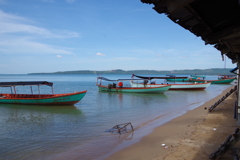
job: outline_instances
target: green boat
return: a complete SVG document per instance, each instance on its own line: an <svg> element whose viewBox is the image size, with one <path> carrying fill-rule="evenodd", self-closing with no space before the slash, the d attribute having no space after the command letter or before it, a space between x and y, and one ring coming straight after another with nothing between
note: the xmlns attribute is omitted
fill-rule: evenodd
<svg viewBox="0 0 240 160"><path fill-rule="evenodd" d="M215 80L201 80L193 79L190 81L194 82L198 82L202 83L207 82L211 82L211 84L229 84L235 80L235 78L229 78L231 79L227 79Z"/></svg>
<svg viewBox="0 0 240 160"><path fill-rule="evenodd" d="M129 86L123 87L125 86L120 87L116 85L116 83L126 81L145 81L141 79L126 79L110 80L106 78L102 77L99 77L98 76L96 85L98 86L100 92L101 91L110 92L127 93L163 93L168 90L172 86L170 85L166 85L158 87L133 87ZM104 80L110 82L117 82L115 83L110 83L107 85L102 85L102 80Z"/></svg>
<svg viewBox="0 0 240 160"><path fill-rule="evenodd" d="M27 81L23 82L0 82L0 87L9 87L11 88L11 92L10 94L4 93L0 93L0 103L9 104L22 104L41 105L73 105L79 102L85 95L87 91L86 90L84 91L72 93L56 94L53 93L53 83L45 81ZM31 94L17 94L16 91L16 87L19 86L30 86L31 92ZM43 85L52 86L52 94L40 94L40 92L39 87ZM38 86L38 89L39 93L37 94L33 94L32 87L33 86Z"/></svg>
<svg viewBox="0 0 240 160"><path fill-rule="evenodd" d="M219 75L218 78L219 80L226 79L231 79L232 78L237 79L236 75Z"/></svg>
<svg viewBox="0 0 240 160"><path fill-rule="evenodd" d="M168 78L169 77L163 78L167 80L165 81L176 82L189 82L189 78L187 77L178 77L174 75L165 75L170 77Z"/></svg>
<svg viewBox="0 0 240 160"><path fill-rule="evenodd" d="M165 80L172 82L189 82L189 78L181 79L173 79L169 78L168 80L168 78Z"/></svg>
<svg viewBox="0 0 240 160"><path fill-rule="evenodd" d="M206 76L204 75L191 75L192 78L206 78Z"/></svg>

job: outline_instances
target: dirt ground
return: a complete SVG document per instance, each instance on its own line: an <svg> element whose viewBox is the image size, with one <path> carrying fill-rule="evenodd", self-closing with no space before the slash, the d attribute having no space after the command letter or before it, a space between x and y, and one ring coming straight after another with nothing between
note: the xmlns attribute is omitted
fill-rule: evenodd
<svg viewBox="0 0 240 160"><path fill-rule="evenodd" d="M228 135L232 134L237 127L236 119L234 119L234 107L236 99L236 95L235 92L229 96L222 102L211 112L208 111L208 108L212 106L216 102L229 92L234 87L232 86L224 91L222 94L207 102L201 106L156 128L152 133L142 138L141 141L136 143L113 154L105 160L205 160L209 159L209 155L217 149L224 142ZM221 157L221 160L233 159L233 149L230 149L225 155ZM240 143L236 143L233 148L240 148Z"/></svg>

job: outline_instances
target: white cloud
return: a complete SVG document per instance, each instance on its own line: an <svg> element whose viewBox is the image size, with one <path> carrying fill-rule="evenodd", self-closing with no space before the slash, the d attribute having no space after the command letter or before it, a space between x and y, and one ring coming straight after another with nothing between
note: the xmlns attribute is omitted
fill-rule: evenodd
<svg viewBox="0 0 240 160"><path fill-rule="evenodd" d="M98 53L95 55L100 56L107 56L101 53Z"/></svg>
<svg viewBox="0 0 240 160"><path fill-rule="evenodd" d="M15 22L16 23L20 21L28 21L26 18L18 16L12 14L8 14L4 12L1 10L0 11L0 18L1 22Z"/></svg>
<svg viewBox="0 0 240 160"><path fill-rule="evenodd" d="M45 28L39 27L35 25L33 21L31 21L24 17L17 16L12 14L8 14L0 10L0 49L1 53L12 53L10 54L19 53L24 53L55 54L72 54L72 52L68 49L64 48L61 46L57 46L41 43L46 38L50 39L51 38L60 39L76 37L79 37L78 33L64 30L55 30L51 31Z"/></svg>
<svg viewBox="0 0 240 160"><path fill-rule="evenodd" d="M57 55L56 57L61 58L62 56L61 55Z"/></svg>
<svg viewBox="0 0 240 160"><path fill-rule="evenodd" d="M61 30L58 30L50 31L46 29L28 24L24 24L13 22L5 22L1 20L1 12L0 15L0 34L18 33L34 35L36 36L36 35L40 37L38 38L66 38L79 37L78 33L77 32L73 32Z"/></svg>
<svg viewBox="0 0 240 160"><path fill-rule="evenodd" d="M41 37L48 38L66 38L79 37L78 33L64 30L53 30L51 31L47 29L36 26L35 25L29 23L33 23L33 22L23 17L17 16L10 14L8 14L0 10L0 34L16 33L33 34L34 34L34 38L37 35Z"/></svg>
<svg viewBox="0 0 240 160"><path fill-rule="evenodd" d="M68 50L71 50L69 49L63 48L55 46L45 44L37 42L31 41L31 39L25 38L18 38L14 37L16 38L0 38L0 53L5 53L29 54L72 54L72 52Z"/></svg>

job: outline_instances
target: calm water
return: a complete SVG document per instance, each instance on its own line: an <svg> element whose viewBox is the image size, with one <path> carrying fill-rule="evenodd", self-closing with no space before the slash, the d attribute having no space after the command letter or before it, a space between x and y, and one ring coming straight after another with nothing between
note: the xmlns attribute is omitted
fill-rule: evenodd
<svg viewBox="0 0 240 160"><path fill-rule="evenodd" d="M120 147L115 148L118 144L122 144L122 147L129 145L137 141L146 134L152 131L153 128L166 122L173 118L182 114L189 110L194 108L213 98L232 85L210 85L205 91L168 91L163 94L135 94L127 93L123 94L98 92L98 89L95 84L97 75L0 75L0 82L15 81L49 81L54 83L54 89L55 93L63 93L87 90L87 93L82 101L73 106L54 106L12 105L0 104L0 159L9 160L40 160L65 159L72 160L103 159L104 155ZM136 131L130 132L121 135L107 132L105 131L118 124L126 123L131 122ZM130 78L132 75L101 75L110 79L115 79ZM30 86L17 88L17 93L30 93ZM41 93L51 93L51 87L41 87ZM9 92L9 88L0 88L2 92ZM209 76L208 79L216 79L216 76ZM33 89L37 93L38 89Z"/></svg>

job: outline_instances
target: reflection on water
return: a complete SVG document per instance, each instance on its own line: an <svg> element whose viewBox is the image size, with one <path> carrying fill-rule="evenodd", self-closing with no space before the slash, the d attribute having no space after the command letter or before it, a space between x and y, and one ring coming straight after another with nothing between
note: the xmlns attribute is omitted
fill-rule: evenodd
<svg viewBox="0 0 240 160"><path fill-rule="evenodd" d="M187 112L185 111L197 106L203 102L208 100L220 94L223 90L229 87L229 85L210 85L206 90L200 91L167 91L163 94L129 93L99 92L96 84L96 75L20 75L12 76L0 75L2 80L7 81L23 81L40 80L54 82L54 87L55 93L67 93L82 90L89 90L84 98L74 106L50 106L22 105L0 104L0 159L15 160L31 160L33 159L38 160L66 159L70 160L77 159L92 159L100 156L112 150L116 146L124 141L131 142L137 137L138 130L143 124L147 124L157 118L167 116L169 112L174 113ZM116 125L130 122L136 130L133 132L120 135L107 133L105 131ZM132 75L108 75L109 79L129 78ZM25 89L18 92L25 92L29 93L29 87ZM44 87L41 91L45 92Z"/></svg>
<svg viewBox="0 0 240 160"><path fill-rule="evenodd" d="M0 147L0 152L1 158L6 159L30 159L31 154L37 155L41 153L34 153L40 151L44 154L47 150L42 148L44 146L49 149L53 149L58 145L62 145L67 142L76 137L78 133L71 131L73 130L77 130L81 133L76 125L84 123L84 114L82 114L82 111L73 106L47 106L25 105L1 104L0 107ZM28 155L25 155L27 151Z"/></svg>
<svg viewBox="0 0 240 160"><path fill-rule="evenodd" d="M77 109L76 107L71 105L67 106L56 106L38 105L25 105L5 104L0 104L0 108L5 108L5 107L9 110L25 110L39 112L58 113L56 114L82 114L81 110Z"/></svg>

